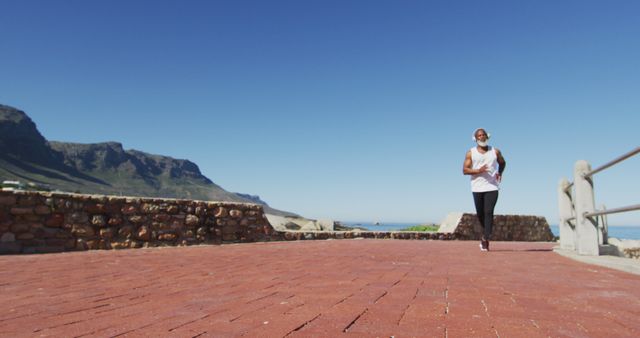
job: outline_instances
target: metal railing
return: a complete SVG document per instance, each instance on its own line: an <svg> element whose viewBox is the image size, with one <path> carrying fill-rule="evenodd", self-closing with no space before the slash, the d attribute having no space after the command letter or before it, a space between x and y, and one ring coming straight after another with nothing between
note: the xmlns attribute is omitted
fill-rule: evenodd
<svg viewBox="0 0 640 338"><path fill-rule="evenodd" d="M640 146L633 150L593 170L587 162L583 160L577 161L574 167L574 181L570 182L564 178L560 179L558 190L558 201L560 221L560 244L562 249L575 250L582 255L600 255L600 246L607 243L607 224L606 215L617 213L640 210L640 204L608 209L603 206L600 210L595 210L595 202L593 182L593 176L598 173L640 153Z"/></svg>

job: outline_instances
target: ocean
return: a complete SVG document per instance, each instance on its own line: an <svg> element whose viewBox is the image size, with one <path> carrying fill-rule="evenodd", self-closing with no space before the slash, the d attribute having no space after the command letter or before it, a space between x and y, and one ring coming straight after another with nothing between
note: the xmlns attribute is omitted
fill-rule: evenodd
<svg viewBox="0 0 640 338"><path fill-rule="evenodd" d="M627 239L640 240L640 226L608 226L608 237L614 237L620 239ZM559 236L559 225L550 225L551 230L555 236Z"/></svg>
<svg viewBox="0 0 640 338"><path fill-rule="evenodd" d="M345 225L353 227L360 227L365 228L371 231L398 231L405 228L416 225L416 223L381 223L377 225L373 223L368 223L364 222L360 223L356 222L346 222ZM640 226L609 226L609 237L613 237L621 239L629 239L640 240ZM559 229L558 225L550 225L551 231L555 236L559 236Z"/></svg>

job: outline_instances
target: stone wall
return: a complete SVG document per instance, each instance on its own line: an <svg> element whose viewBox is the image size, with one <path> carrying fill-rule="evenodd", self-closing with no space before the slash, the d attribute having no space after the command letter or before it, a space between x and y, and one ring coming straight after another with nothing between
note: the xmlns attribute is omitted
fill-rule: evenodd
<svg viewBox="0 0 640 338"><path fill-rule="evenodd" d="M540 216L518 215L494 215L493 232L491 240L502 241L551 241L555 240L554 236L545 218ZM475 214L463 213L459 218L455 229L450 229L457 239L468 240L480 240L482 233L482 229L476 215Z"/></svg>
<svg viewBox="0 0 640 338"><path fill-rule="evenodd" d="M282 233L284 240L292 241L293 240L317 240L340 239L387 239L410 240L453 240L458 239L456 234L450 233L427 232L383 231L288 231Z"/></svg>
<svg viewBox="0 0 640 338"><path fill-rule="evenodd" d="M627 249L623 249L623 257L631 258L636 259L640 259L640 248L629 248Z"/></svg>
<svg viewBox="0 0 640 338"><path fill-rule="evenodd" d="M211 244L279 240L283 239L282 233L275 232L268 222L261 205L237 203L110 196L18 191L0 191L0 253L37 253L97 249L114 249L201 244Z"/></svg>
<svg viewBox="0 0 640 338"><path fill-rule="evenodd" d="M309 240L365 238L372 239L463 240L480 239L480 227L475 214L455 214L454 226L436 233L424 232L323 231L275 231L268 221L261 205L255 204L148 198L23 191L0 191L0 254L23 253L40 253L100 249L115 249L204 244L215 244L281 240ZM498 215L495 219L494 240L519 241L550 241L554 239L545 218L535 216Z"/></svg>
<svg viewBox="0 0 640 338"><path fill-rule="evenodd" d="M622 239L612 237L608 237L608 244L615 248L612 253L607 253L621 257L631 258L640 260L640 240ZM601 248L603 247L601 244Z"/></svg>

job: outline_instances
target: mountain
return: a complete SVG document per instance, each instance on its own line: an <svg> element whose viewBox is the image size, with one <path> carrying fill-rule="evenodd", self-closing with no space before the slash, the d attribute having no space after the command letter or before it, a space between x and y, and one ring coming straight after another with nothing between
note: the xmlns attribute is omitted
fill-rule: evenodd
<svg viewBox="0 0 640 338"><path fill-rule="evenodd" d="M259 196L255 195L245 194L239 193L235 193L239 196L248 200L250 200L254 203L263 205L264 206L268 206L268 205L265 201L261 200Z"/></svg>
<svg viewBox="0 0 640 338"><path fill-rule="evenodd" d="M0 181L11 180L30 182L56 190L84 193L133 196L157 197L254 203L263 204L266 213L287 216L297 216L295 214L271 208L257 196L228 192L203 175L196 164L190 161L159 155L155 155L135 150L125 150L120 142L111 142L88 144L48 141L37 129L35 124L26 113L15 108L0 104Z"/></svg>

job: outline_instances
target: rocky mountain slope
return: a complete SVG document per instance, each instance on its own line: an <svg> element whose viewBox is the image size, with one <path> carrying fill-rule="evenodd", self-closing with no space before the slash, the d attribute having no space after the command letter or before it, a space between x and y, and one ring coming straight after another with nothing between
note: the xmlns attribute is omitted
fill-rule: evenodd
<svg viewBox="0 0 640 338"><path fill-rule="evenodd" d="M120 142L111 142L87 144L47 141L27 114L17 109L4 105L0 105L0 181L11 180L30 182L56 190L86 193L133 196L158 197L255 203L263 204L268 214L295 216L297 215L271 208L257 196L228 192L203 175L196 164L190 161L150 154L135 150L125 150Z"/></svg>

